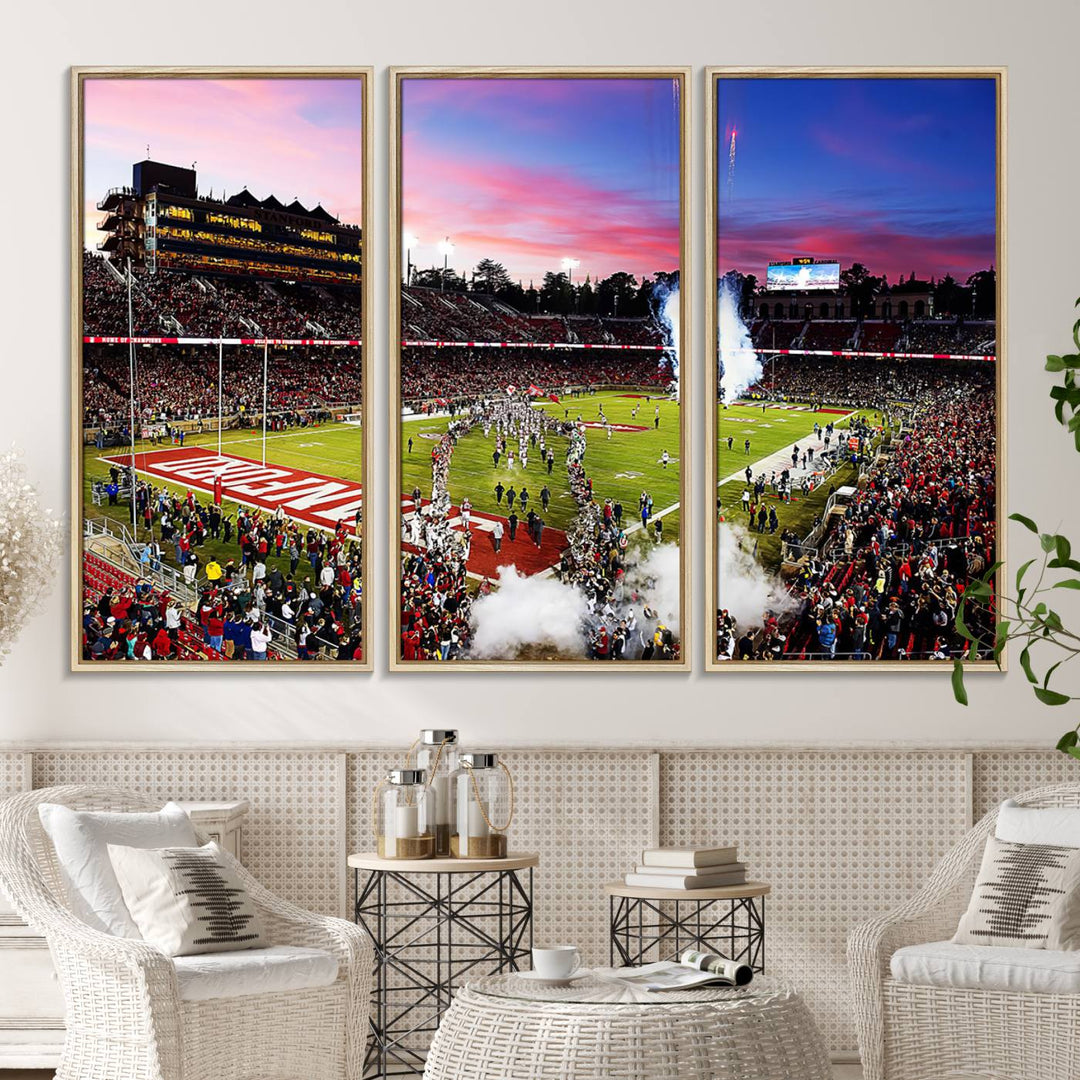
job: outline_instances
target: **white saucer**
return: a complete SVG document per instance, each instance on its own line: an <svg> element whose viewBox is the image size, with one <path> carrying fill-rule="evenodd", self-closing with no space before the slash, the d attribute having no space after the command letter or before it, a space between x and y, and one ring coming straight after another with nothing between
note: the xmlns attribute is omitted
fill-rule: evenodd
<svg viewBox="0 0 1080 1080"><path fill-rule="evenodd" d="M515 977L540 984L555 987L568 985L578 980L586 977L591 973L586 970L581 969L566 977L544 977L534 970L514 972Z"/></svg>

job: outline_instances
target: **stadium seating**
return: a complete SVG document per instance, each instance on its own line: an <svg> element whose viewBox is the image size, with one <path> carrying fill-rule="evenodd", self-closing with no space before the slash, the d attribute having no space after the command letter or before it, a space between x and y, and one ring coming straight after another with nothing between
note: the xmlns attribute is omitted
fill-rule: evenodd
<svg viewBox="0 0 1080 1080"><path fill-rule="evenodd" d="M92 552L83 552L83 599L95 604L104 593L122 590L132 591L140 584L145 584L137 576L121 569L102 557ZM174 643L180 659L222 662L226 660L225 656L204 642L202 627L190 612L181 606L181 626ZM151 585L150 595L155 603L159 603L169 594L155 585ZM268 648L268 660L279 660L281 655Z"/></svg>
<svg viewBox="0 0 1080 1080"><path fill-rule="evenodd" d="M801 347L808 349L818 349L839 350L850 346L851 340L854 335L854 324L848 321L811 321L802 338Z"/></svg>
<svg viewBox="0 0 1080 1080"><path fill-rule="evenodd" d="M357 288L274 283L252 279L212 279L176 273L149 274L143 267L134 269L132 299L135 333L140 336L176 335L189 337L260 336L255 330L272 337L317 337L312 324L320 326L327 336L338 338L357 336L361 322L361 291ZM128 321L126 285L101 257L85 251L83 261L84 332L94 336L126 334Z"/></svg>
<svg viewBox="0 0 1080 1080"><path fill-rule="evenodd" d="M893 322L879 322L865 321L860 328L857 347L859 350L888 352L897 351L902 329L901 325Z"/></svg>
<svg viewBox="0 0 1080 1080"><path fill-rule="evenodd" d="M145 423L158 419L181 420L216 417L218 408L218 349L211 347L171 347L145 346L137 350L136 393L137 418ZM362 400L362 376L357 349L294 348L269 355L267 406L275 413L358 403ZM106 426L127 425L129 412L129 362L126 348L100 345L84 346L84 424ZM225 415L232 416L242 411L262 414L262 349L231 347L224 353L222 403Z"/></svg>

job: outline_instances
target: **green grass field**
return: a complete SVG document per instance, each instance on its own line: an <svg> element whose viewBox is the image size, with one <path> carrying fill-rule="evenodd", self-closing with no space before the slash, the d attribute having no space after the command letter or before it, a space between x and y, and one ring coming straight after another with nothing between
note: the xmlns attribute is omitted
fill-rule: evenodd
<svg viewBox="0 0 1080 1080"><path fill-rule="evenodd" d="M677 507L663 517L665 541L678 541L680 514L680 404L664 399L631 398L612 392L579 398L568 398L557 404L546 400L540 407L559 419L597 421L601 404L610 423L646 426L647 431L613 431L610 441L602 428L587 428L586 472L592 477L596 499L616 498L624 504L624 522L638 522L638 500L643 489L652 494L654 515L671 507ZM511 473L502 457L497 469L493 464L494 433L487 439L479 426L459 441L454 451L449 478L450 495L456 506L467 495L476 511L506 515L506 502L499 508L493 491L497 482L527 487L533 504L539 508L539 492L546 483L551 493L551 508L544 521L550 526L566 529L578 510L569 489L565 460L566 438L549 439L557 457L550 477L537 452L530 453L527 470L516 463ZM427 499L431 485L430 457L432 438L447 430L447 418L406 419L402 425L401 492L407 495L417 485ZM665 448L671 457L666 470L659 462ZM654 410L660 406L660 427L654 428ZM640 406L636 420L632 415L635 404ZM412 452L407 448L410 435L413 439Z"/></svg>
<svg viewBox="0 0 1080 1080"><path fill-rule="evenodd" d="M742 526L747 525L747 515L742 511L740 500L745 484L743 470L750 465L756 477L763 469L759 464L786 447L801 442L812 434L815 421L823 426L833 421L841 429L849 424L848 416L832 412L804 412L775 409L762 410L760 406L732 405L727 408L717 405L718 454L717 464L719 511L729 521ZM780 560L780 532L788 526L801 535L806 533L827 502L830 486L838 487L855 481L858 471L852 466L843 466L825 484L805 498L796 492L789 504L770 498L767 505L776 507L779 524L776 534L752 534L757 546L757 559L768 569L777 570ZM881 415L872 410L862 410L861 414L873 421ZM750 455L745 454L744 443L747 438L751 440ZM728 436L733 439L732 449L728 449Z"/></svg>
<svg viewBox="0 0 1080 1080"><path fill-rule="evenodd" d="M322 426L267 434L267 463L304 469L343 480L362 482L362 427L346 424L330 424ZM124 525L131 531L131 513L129 504L94 506L91 496L91 480L108 478L108 464L100 461L99 456L115 456L128 452L119 447L98 451L92 444L84 447L84 468L83 485L84 513L89 517L104 517ZM237 430L222 432L222 452L261 461L261 431ZM229 559L239 560L239 547L234 536L231 543L209 540L198 550L200 559L204 564L211 557L223 562ZM198 446L217 452L217 431L185 437L185 447ZM187 489L183 484L175 484L153 477L153 484L183 496ZM135 447L136 453L169 447L171 442L155 447L141 440ZM226 497L223 501L223 513L235 516L239 505ZM280 566L284 573L289 570L289 560L270 557L267 567ZM174 553L170 545L163 552L165 562L176 567ZM146 540L146 530L139 526L137 539ZM205 503L211 496L200 491L199 498ZM302 562L299 572L307 565Z"/></svg>

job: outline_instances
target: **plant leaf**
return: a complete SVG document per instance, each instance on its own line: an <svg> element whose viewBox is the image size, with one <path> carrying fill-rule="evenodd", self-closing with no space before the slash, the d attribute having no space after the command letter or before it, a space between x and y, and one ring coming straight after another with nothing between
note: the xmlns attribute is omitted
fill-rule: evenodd
<svg viewBox="0 0 1080 1080"><path fill-rule="evenodd" d="M1038 681L1031 664L1030 651L1030 647L1025 647L1020 654L1020 664L1029 682L1036 685Z"/></svg>
<svg viewBox="0 0 1080 1080"><path fill-rule="evenodd" d="M968 706L968 697L964 683L964 668L963 661L957 657L954 661L952 677L952 686L955 699L960 705Z"/></svg>
<svg viewBox="0 0 1080 1080"><path fill-rule="evenodd" d="M1049 706L1058 706L1066 704L1071 700L1070 696L1046 688L1036 687L1032 690L1039 701Z"/></svg>
<svg viewBox="0 0 1080 1080"><path fill-rule="evenodd" d="M1018 513L1009 514L1010 519L1018 522L1022 524L1030 531L1037 534L1039 530L1035 522L1030 518Z"/></svg>
<svg viewBox="0 0 1080 1080"><path fill-rule="evenodd" d="M1080 740L1080 735L1076 730L1072 730L1065 733L1057 743L1056 748L1060 751L1064 752L1070 747L1076 746Z"/></svg>
<svg viewBox="0 0 1080 1080"><path fill-rule="evenodd" d="M1056 582L1052 587L1055 588L1062 588L1080 590L1080 579L1072 578Z"/></svg>
<svg viewBox="0 0 1080 1080"><path fill-rule="evenodd" d="M1017 589L1019 590L1022 581L1028 569L1033 565L1036 560L1034 558L1029 560L1021 566L1017 572L1015 580Z"/></svg>

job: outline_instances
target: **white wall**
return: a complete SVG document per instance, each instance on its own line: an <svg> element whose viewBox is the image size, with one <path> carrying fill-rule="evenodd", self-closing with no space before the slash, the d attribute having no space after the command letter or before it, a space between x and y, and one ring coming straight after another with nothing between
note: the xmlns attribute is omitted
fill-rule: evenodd
<svg viewBox="0 0 1080 1080"><path fill-rule="evenodd" d="M386 239L387 67L392 64L693 64L694 390L694 492L703 493L703 195L702 70L705 65L1009 65L1009 505L1080 539L1080 459L1051 418L1042 356L1065 350L1080 278L1075 240L1080 231L1078 105L1073 53L1080 27L1076 0L937 0L886 5L830 0L804 3L591 2L499 5L468 0L375 4L343 0L128 4L80 0L35 0L5 9L0 186L5 244L0 264L3 340L0 442L19 442L50 505L68 501L68 68L69 64L371 64L375 66L376 166L375 305L375 445L386 447ZM1034 705L1019 670L973 679L971 709L953 705L946 674L783 673L704 675L485 674L284 676L116 674L75 677L67 671L67 572L0 672L0 740L320 741L396 745L431 720L469 729L470 742L573 745L879 742L1044 744L1067 724L1066 712ZM387 462L378 461L374 489L376 666L386 667L387 553ZM695 626L704 619L702 517L694 512ZM1026 534L1012 531L1014 564L1027 558ZM696 664L702 668L702 634L695 639Z"/></svg>

